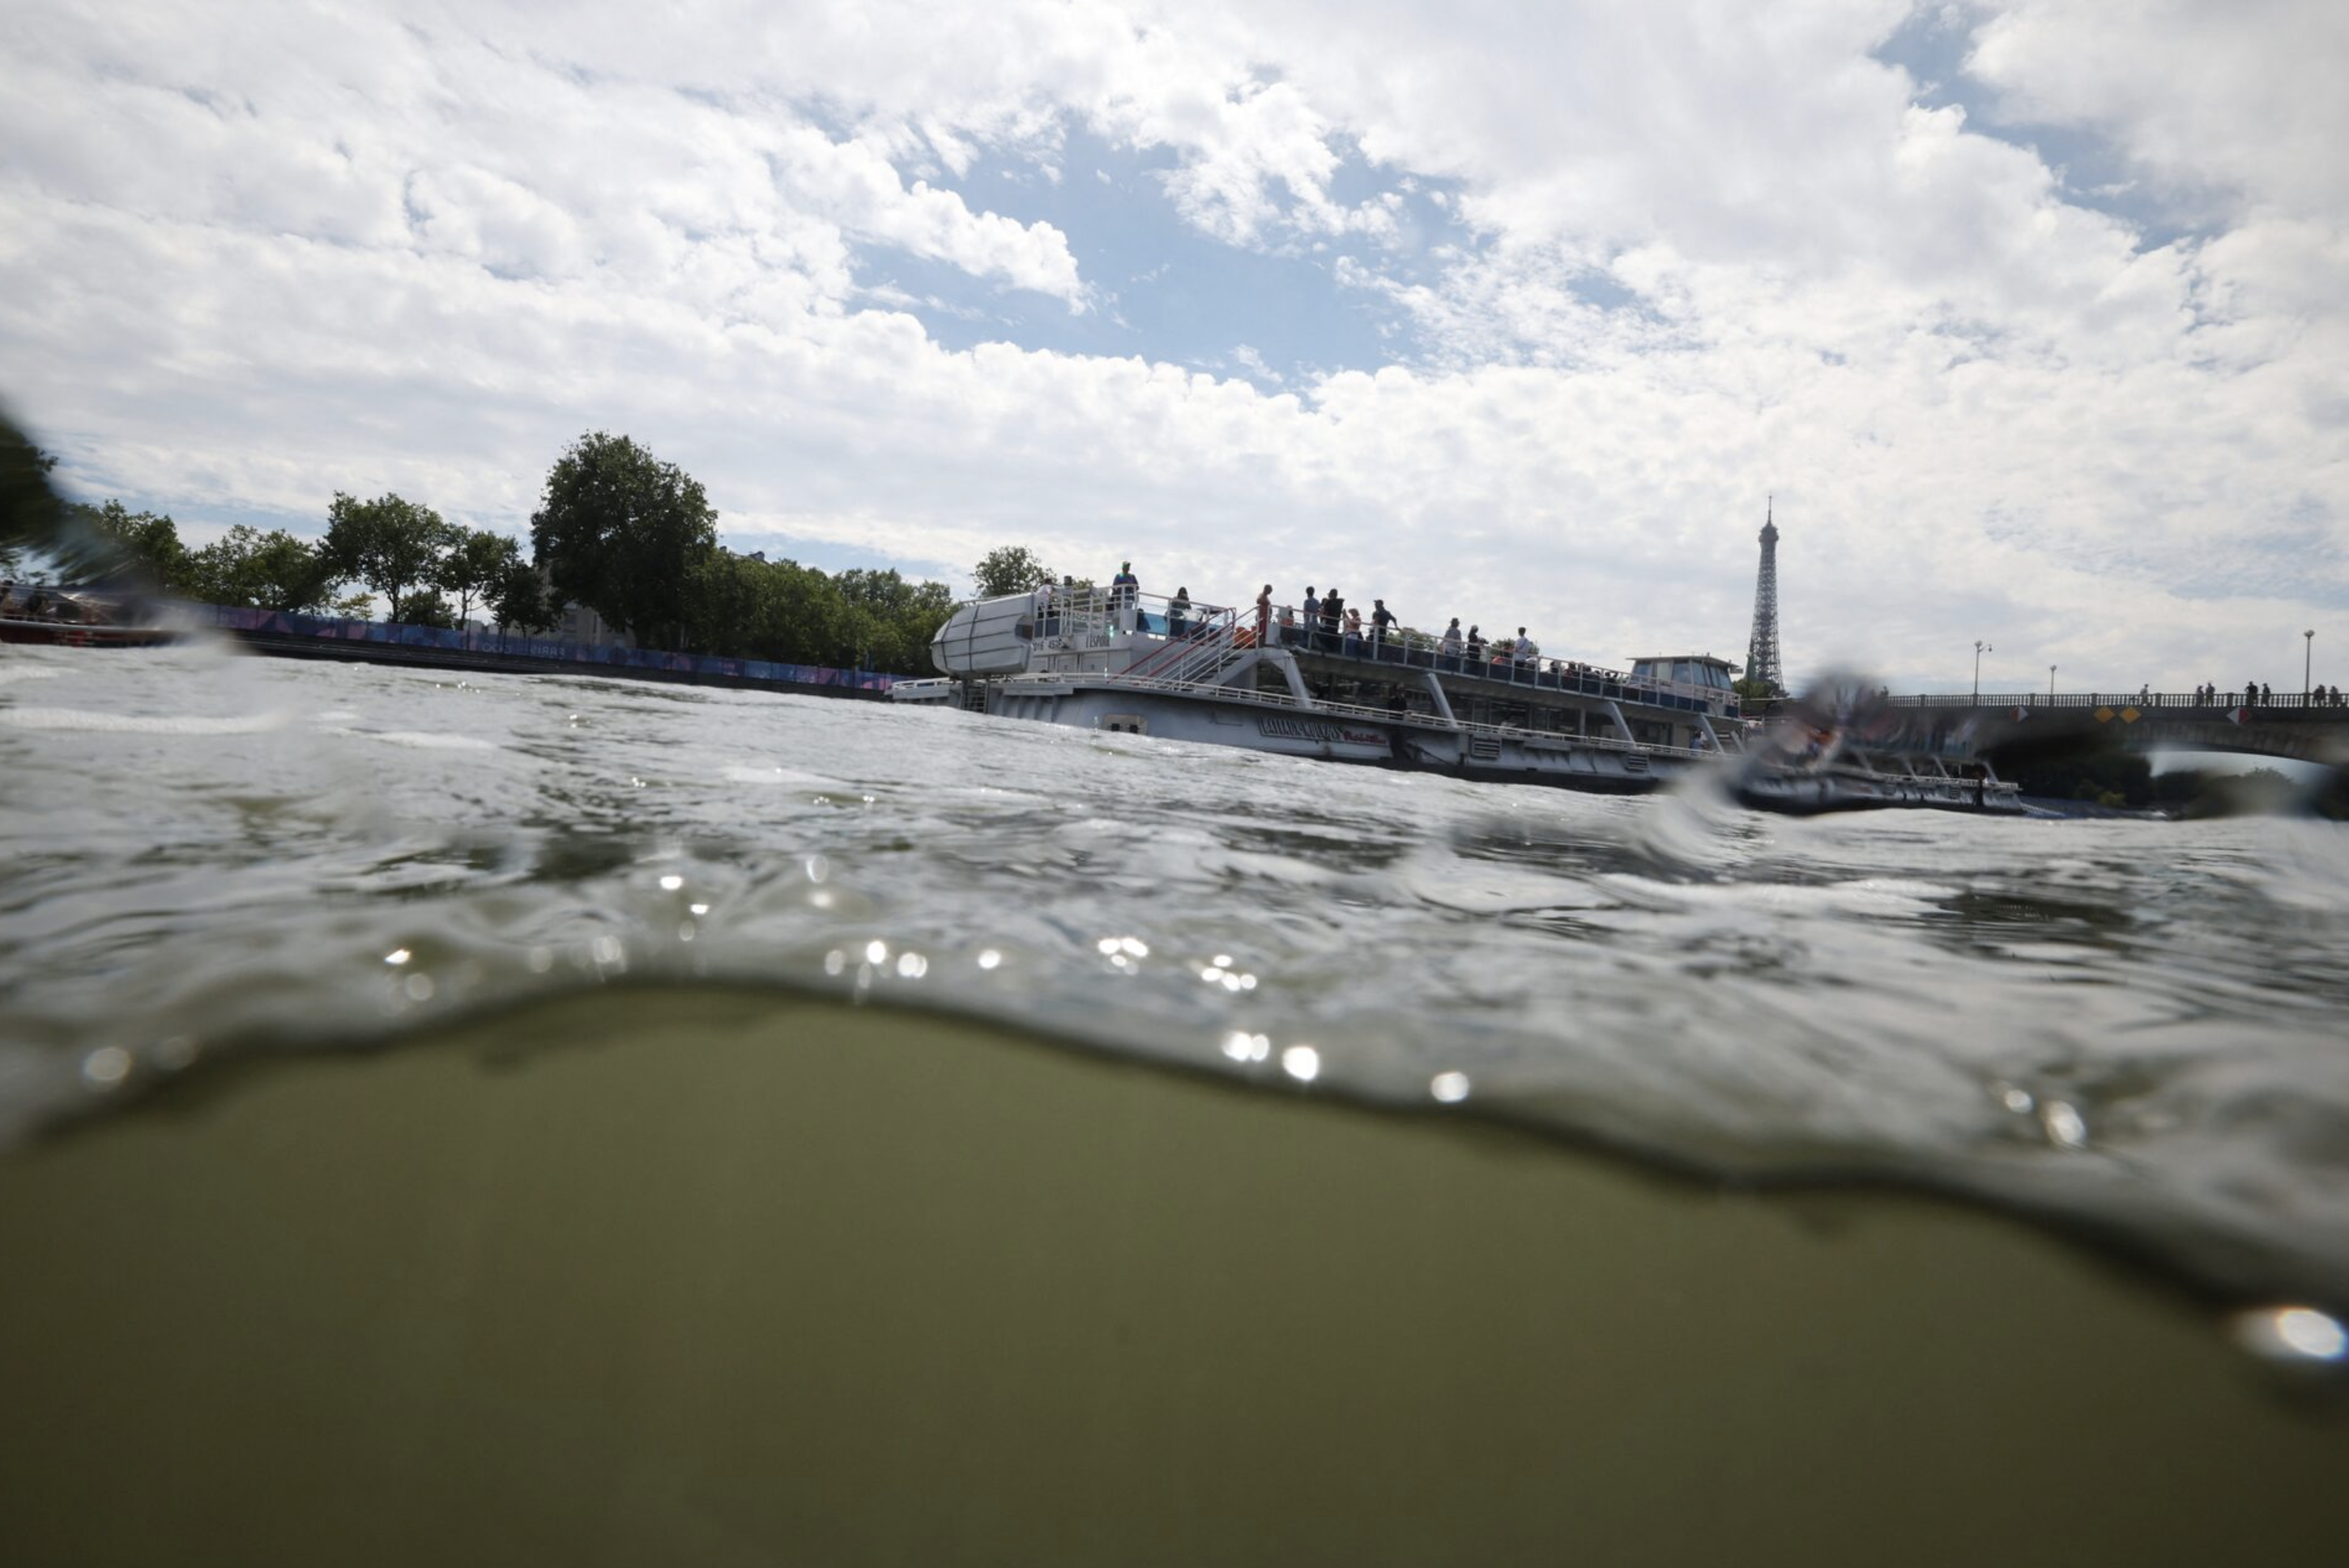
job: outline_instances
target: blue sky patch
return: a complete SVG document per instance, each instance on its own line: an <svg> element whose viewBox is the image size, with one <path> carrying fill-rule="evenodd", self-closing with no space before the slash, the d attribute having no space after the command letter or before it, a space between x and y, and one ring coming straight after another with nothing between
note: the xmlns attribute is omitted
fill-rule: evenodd
<svg viewBox="0 0 2349 1568"><path fill-rule="evenodd" d="M1966 63L1973 44L1973 29L1949 8L1920 7L1872 55L1878 61L1906 69L1916 84L1916 101L1927 109L1955 106L1964 111L1967 130L2033 151L2056 177L2060 195L2066 203L2116 218L2137 232L2140 250L2152 250L2212 231L2186 204L2152 189L2108 139L2078 128L2035 121L2006 111L1995 89L1966 74Z"/></svg>
<svg viewBox="0 0 2349 1568"><path fill-rule="evenodd" d="M1441 271L1440 247L1464 248L1472 239L1428 181L1402 181L1350 151L1331 187L1338 199L1352 204L1392 190L1399 195L1402 241L1392 246L1357 234L1318 240L1285 228L1262 249L1231 245L1186 222L1165 193L1164 179L1177 164L1167 151L1123 148L1073 129L1059 153L1060 181L998 149L985 150L961 179L942 171L927 176L934 186L956 191L973 211L996 212L1026 224L1044 221L1062 232L1094 296L1093 309L1073 315L1061 300L976 279L957 268L875 244L860 251L860 281L913 312L939 344L958 351L989 340L1071 354L1140 357L1245 377L1267 388L1288 387L1338 370L1369 370L1413 357L1418 348L1408 315L1378 292L1340 284L1336 266L1342 256L1399 282L1426 281Z"/></svg>

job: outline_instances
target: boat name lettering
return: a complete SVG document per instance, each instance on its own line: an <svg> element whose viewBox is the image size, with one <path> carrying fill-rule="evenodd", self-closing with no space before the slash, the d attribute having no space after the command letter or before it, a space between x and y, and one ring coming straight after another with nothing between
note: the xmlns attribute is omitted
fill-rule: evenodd
<svg viewBox="0 0 2349 1568"><path fill-rule="evenodd" d="M1350 730L1332 723L1278 716L1259 716L1256 721L1260 733L1266 736L1323 742L1344 742L1361 745L1383 745L1387 738L1382 733Z"/></svg>

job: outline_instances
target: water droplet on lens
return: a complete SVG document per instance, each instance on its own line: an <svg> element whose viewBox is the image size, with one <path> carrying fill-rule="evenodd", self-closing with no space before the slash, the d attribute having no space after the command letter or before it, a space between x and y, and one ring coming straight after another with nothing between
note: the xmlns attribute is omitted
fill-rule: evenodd
<svg viewBox="0 0 2349 1568"><path fill-rule="evenodd" d="M868 943L864 950L864 962L876 965L885 963L888 957L888 947L885 942L876 939Z"/></svg>
<svg viewBox="0 0 2349 1568"><path fill-rule="evenodd" d="M991 971L998 967L1003 959L1001 954L993 948L980 951L977 957L978 966L984 971Z"/></svg>
<svg viewBox="0 0 2349 1568"><path fill-rule="evenodd" d="M394 966L403 965L409 963L412 956L411 951L403 947L393 951L386 955L384 961L387 965Z"/></svg>
<svg viewBox="0 0 2349 1568"><path fill-rule="evenodd" d="M2338 1363L2349 1357L2349 1331L2340 1320L2319 1309L2299 1305L2249 1310L2236 1315L2234 1322L2235 1337L2246 1349L2272 1360L2287 1363Z"/></svg>
<svg viewBox="0 0 2349 1568"><path fill-rule="evenodd" d="M1281 1054L1281 1067L1288 1075L1301 1082L1311 1082L1317 1078L1320 1069L1320 1058L1317 1048L1308 1045L1288 1047Z"/></svg>
<svg viewBox="0 0 2349 1568"><path fill-rule="evenodd" d="M430 1000L435 993L435 982L429 975L418 973L408 975L403 984L404 992L411 1000L419 1003Z"/></svg>
<svg viewBox="0 0 2349 1568"><path fill-rule="evenodd" d="M103 1092L114 1089L127 1078L133 1064L130 1053L119 1046L106 1046L92 1050L83 1058L80 1073L85 1084L92 1089Z"/></svg>
<svg viewBox="0 0 2349 1568"><path fill-rule="evenodd" d="M664 875L659 880L659 885L664 891L674 892L681 890L685 882L681 875L672 873Z"/></svg>
<svg viewBox="0 0 2349 1568"><path fill-rule="evenodd" d="M897 973L901 977L916 979L921 977L926 973L927 962L925 956L917 953L908 952L900 955L896 965Z"/></svg>
<svg viewBox="0 0 2349 1568"><path fill-rule="evenodd" d="M1471 1087L1467 1074L1454 1070L1436 1074L1431 1081L1430 1091L1433 1098L1441 1103L1453 1104L1464 1101L1469 1097Z"/></svg>
<svg viewBox="0 0 2349 1568"><path fill-rule="evenodd" d="M846 954L842 949L833 949L826 954L823 963L825 973L829 975L838 975L844 970L846 964Z"/></svg>
<svg viewBox="0 0 2349 1568"><path fill-rule="evenodd" d="M2075 1108L2064 1101L2050 1100L2042 1108L2041 1119L2050 1140L2060 1147L2075 1150L2085 1149L2087 1141L2087 1129L2084 1119Z"/></svg>

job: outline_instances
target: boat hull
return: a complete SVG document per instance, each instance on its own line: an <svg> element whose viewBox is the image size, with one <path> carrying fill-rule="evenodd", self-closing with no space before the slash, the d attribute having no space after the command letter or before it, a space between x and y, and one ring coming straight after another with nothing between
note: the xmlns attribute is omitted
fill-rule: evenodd
<svg viewBox="0 0 2349 1568"><path fill-rule="evenodd" d="M1499 736L1418 721L1270 706L1238 696L1151 691L1114 683L1025 677L991 685L984 711L990 717L1037 721L1102 733L1140 735L1308 758L1440 773L1483 782L1535 783L1600 793L1645 793L1702 763L1657 750L1558 738ZM892 693L898 701L961 707L960 694L950 682L902 683Z"/></svg>
<svg viewBox="0 0 2349 1568"><path fill-rule="evenodd" d="M145 647L176 641L181 634L166 628L78 624L0 618L0 643L97 648Z"/></svg>

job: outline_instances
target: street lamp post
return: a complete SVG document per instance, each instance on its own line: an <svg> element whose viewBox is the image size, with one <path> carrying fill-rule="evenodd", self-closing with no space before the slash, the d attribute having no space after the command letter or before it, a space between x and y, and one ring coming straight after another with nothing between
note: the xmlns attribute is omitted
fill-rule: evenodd
<svg viewBox="0 0 2349 1568"><path fill-rule="evenodd" d="M2313 629L2310 628L2303 633L2304 645L2303 693L2303 707L2308 706L2312 690L2310 676L2312 666Z"/></svg>
<svg viewBox="0 0 2349 1568"><path fill-rule="evenodd" d="M1973 644L1975 654L1972 699L1975 703L1979 704L1980 687L1980 665L1982 655L1986 651L1995 651L1992 645L1978 639Z"/></svg>
<svg viewBox="0 0 2349 1568"><path fill-rule="evenodd" d="M2055 695L2055 677L2058 666L2052 664L2049 667L2050 678L2050 696L2052 702Z"/></svg>

